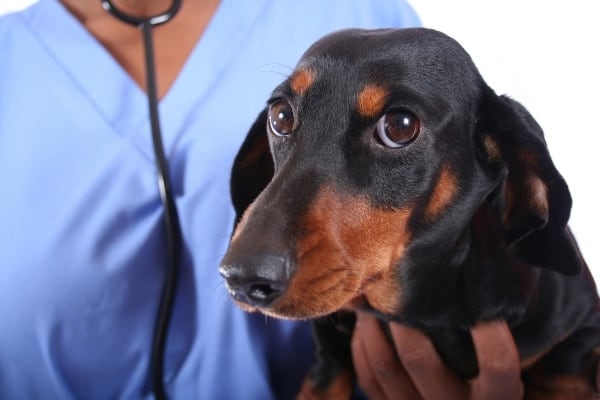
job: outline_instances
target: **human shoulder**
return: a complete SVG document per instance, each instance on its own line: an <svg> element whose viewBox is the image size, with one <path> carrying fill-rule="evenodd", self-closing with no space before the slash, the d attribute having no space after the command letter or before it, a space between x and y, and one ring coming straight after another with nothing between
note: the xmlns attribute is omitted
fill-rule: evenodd
<svg viewBox="0 0 600 400"><path fill-rule="evenodd" d="M0 80L11 79L6 70L11 68L11 65L22 61L17 54L23 54L26 50L30 51L29 47L30 40L32 36L30 31L25 22L24 17L25 10L12 12L0 16Z"/></svg>
<svg viewBox="0 0 600 400"><path fill-rule="evenodd" d="M0 40L4 39L15 27L21 21L20 14L23 12L21 11L17 12L11 12L6 14L0 15Z"/></svg>
<svg viewBox="0 0 600 400"><path fill-rule="evenodd" d="M44 10L49 8L47 3L53 3L40 0L21 10L13 11L0 15L0 44L4 46L7 43L13 43L23 37L23 34L28 31L32 32L32 26L35 26L38 22L40 16L45 14ZM52 18L55 16L48 16Z"/></svg>

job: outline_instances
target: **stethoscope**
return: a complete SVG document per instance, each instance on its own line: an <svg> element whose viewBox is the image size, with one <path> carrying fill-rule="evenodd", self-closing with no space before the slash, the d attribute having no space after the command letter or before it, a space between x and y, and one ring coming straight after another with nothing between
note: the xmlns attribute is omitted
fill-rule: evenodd
<svg viewBox="0 0 600 400"><path fill-rule="evenodd" d="M182 244L181 233L177 211L172 191L168 165L165 155L159 121L158 104L152 36L152 28L170 21L180 9L181 0L173 0L171 7L159 15L144 17L133 16L123 12L115 7L112 0L100 0L104 9L123 22L135 26L141 30L143 35L145 54L147 92L153 145L157 170L159 191L164 210L164 220L167 236L168 262L165 280L163 286L154 330L151 354L150 371L152 390L156 399L167 399L163 379L163 367L165 347L175 294Z"/></svg>

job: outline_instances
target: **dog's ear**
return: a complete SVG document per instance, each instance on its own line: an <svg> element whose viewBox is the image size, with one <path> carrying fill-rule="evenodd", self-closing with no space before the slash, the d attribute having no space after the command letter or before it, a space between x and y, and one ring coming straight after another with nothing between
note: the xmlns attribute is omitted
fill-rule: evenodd
<svg viewBox="0 0 600 400"><path fill-rule="evenodd" d="M547 148L542 129L526 109L519 103L505 96L499 96L491 93L486 96L481 112L480 128L482 144L488 162L505 175L494 194L494 201L499 211L501 222L506 232L509 247L516 256L527 263L555 270L568 275L576 275L581 269L581 261L576 246L567 227L572 201L567 185L553 163Z"/></svg>
<svg viewBox="0 0 600 400"><path fill-rule="evenodd" d="M248 133L235 159L231 174L230 189L232 200L236 213L236 224L239 222L244 212L247 208L269 183L273 176L273 162L269 146L266 129L267 113L266 107L259 115Z"/></svg>

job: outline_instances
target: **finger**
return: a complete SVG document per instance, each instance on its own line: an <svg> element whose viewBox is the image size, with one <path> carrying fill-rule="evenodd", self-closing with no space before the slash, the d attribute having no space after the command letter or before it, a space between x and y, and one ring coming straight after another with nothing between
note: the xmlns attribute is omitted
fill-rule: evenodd
<svg viewBox="0 0 600 400"><path fill-rule="evenodd" d="M352 342L354 360L360 386L370 398L374 399L378 398L393 399L401 398L406 399L419 399L418 393L403 368L392 345L386 337L378 320L374 317L366 313L357 313L357 322Z"/></svg>
<svg viewBox="0 0 600 400"><path fill-rule="evenodd" d="M520 374L519 354L508 325L502 321L477 324L471 331L476 351L480 371L478 376L472 383L472 399L520 399L523 395L523 387Z"/></svg>
<svg viewBox="0 0 600 400"><path fill-rule="evenodd" d="M426 399L466 399L468 391L468 386L446 367L429 339L424 334L413 328L398 324L391 324L391 330L398 354L403 365L422 397Z"/></svg>
<svg viewBox="0 0 600 400"><path fill-rule="evenodd" d="M369 363L366 353L365 345L361 336L362 336L358 330L355 330L351 344L353 361L357 376L358 385L368 397L370 399L376 400L381 399L385 399L385 395L377 380L373 374L371 369Z"/></svg>

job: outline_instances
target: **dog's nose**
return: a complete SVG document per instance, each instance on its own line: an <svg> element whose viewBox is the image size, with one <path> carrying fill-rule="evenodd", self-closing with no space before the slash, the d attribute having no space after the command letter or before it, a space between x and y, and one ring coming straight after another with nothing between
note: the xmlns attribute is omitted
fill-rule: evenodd
<svg viewBox="0 0 600 400"><path fill-rule="evenodd" d="M235 300L247 304L258 307L265 307L271 304L281 296L287 288L290 275L290 261L287 257L271 255L266 255L232 261L224 260L220 267L219 272L226 282L228 291Z"/></svg>

